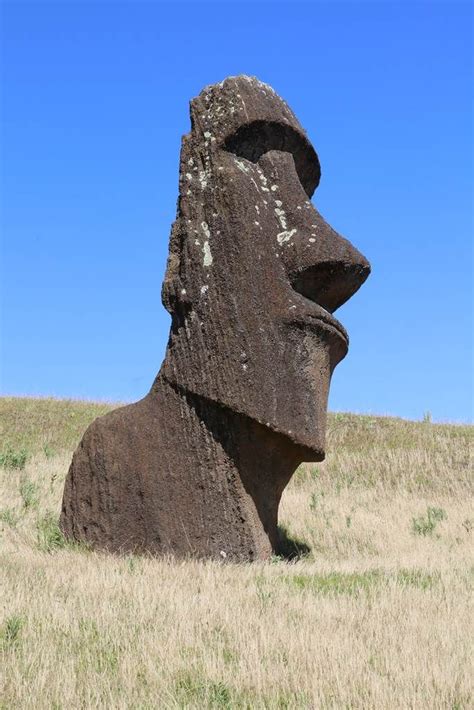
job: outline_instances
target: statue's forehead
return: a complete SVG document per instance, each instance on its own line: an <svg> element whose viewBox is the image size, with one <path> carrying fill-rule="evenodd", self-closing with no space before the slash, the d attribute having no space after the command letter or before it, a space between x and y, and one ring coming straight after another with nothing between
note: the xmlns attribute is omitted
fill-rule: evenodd
<svg viewBox="0 0 474 710"><path fill-rule="evenodd" d="M277 95L273 88L253 77L240 76L228 78L217 84L207 86L191 103L192 133L196 139L211 140L216 147L224 149L255 162L268 150L279 150L288 152L293 155L300 180L310 197L319 183L320 175L320 167L317 155L304 130L293 112L282 98Z"/></svg>

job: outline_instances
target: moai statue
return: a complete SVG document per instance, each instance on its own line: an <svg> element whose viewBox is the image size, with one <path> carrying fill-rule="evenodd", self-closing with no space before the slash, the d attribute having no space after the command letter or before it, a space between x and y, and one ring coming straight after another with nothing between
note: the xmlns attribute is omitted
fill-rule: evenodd
<svg viewBox="0 0 474 710"><path fill-rule="evenodd" d="M92 422L73 456L64 491L61 527L66 536L113 552L132 551L245 561L268 558L278 546L277 514L281 494L300 462L324 459L327 400L332 371L348 351L348 336L332 313L356 292L371 271L368 261L324 221L310 200L321 176L318 156L290 108L269 86L252 77L237 76L206 88L191 103L191 131L182 139L177 216L172 228L162 300L172 319L165 359L149 393L139 402L118 409Z"/></svg>

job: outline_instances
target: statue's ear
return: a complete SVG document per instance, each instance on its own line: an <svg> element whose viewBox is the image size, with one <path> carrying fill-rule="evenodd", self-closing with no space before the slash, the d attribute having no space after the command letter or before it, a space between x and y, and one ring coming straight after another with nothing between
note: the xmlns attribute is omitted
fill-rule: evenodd
<svg viewBox="0 0 474 710"><path fill-rule="evenodd" d="M170 237L169 251L166 270L161 292L162 302L167 311L172 315L179 309L179 302L181 293L183 288L180 276L180 272L182 245L182 236L180 232L179 218L173 225Z"/></svg>
<svg viewBox="0 0 474 710"><path fill-rule="evenodd" d="M176 306L176 277L170 276L173 269L171 264L173 257L170 253L168 259L167 270L163 282L161 291L162 303L171 316Z"/></svg>
<svg viewBox="0 0 474 710"><path fill-rule="evenodd" d="M233 133L226 138L222 147L227 151L256 163L262 155L270 151L279 151L292 153L299 179L307 195L311 197L319 184L321 173L319 160L315 150L306 136L291 125L276 121L262 120L255 120L240 127Z"/></svg>

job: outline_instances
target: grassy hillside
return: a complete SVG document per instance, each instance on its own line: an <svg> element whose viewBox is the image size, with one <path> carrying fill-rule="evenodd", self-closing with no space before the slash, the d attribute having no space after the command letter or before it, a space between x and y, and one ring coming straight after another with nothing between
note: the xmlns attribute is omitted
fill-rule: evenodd
<svg viewBox="0 0 474 710"><path fill-rule="evenodd" d="M284 493L279 518L289 537L299 541L300 557L290 563L278 558L266 564L234 565L131 556L114 558L66 543L56 526L63 484L72 451L90 421L114 406L73 401L0 398L0 708L349 708L472 708L469 658L473 616L469 608L472 590L474 520L472 462L474 427L444 425L337 413L329 417L327 461L322 464L301 466Z"/></svg>

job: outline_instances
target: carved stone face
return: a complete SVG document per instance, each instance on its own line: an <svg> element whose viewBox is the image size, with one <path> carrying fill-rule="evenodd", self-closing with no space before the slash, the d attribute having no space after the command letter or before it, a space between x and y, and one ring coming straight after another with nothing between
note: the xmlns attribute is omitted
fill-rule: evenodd
<svg viewBox="0 0 474 710"><path fill-rule="evenodd" d="M237 77L209 87L191 102L191 131L183 138L180 165L180 192L177 217L172 230L167 271L163 287L163 302L173 318L168 351L160 374L179 387L255 420L304 448L304 460L323 458L328 389L333 369L347 352L348 340L344 329L331 313L351 297L371 271L367 260L325 222L309 200L321 177L318 158L292 111L270 87L251 77Z"/></svg>

